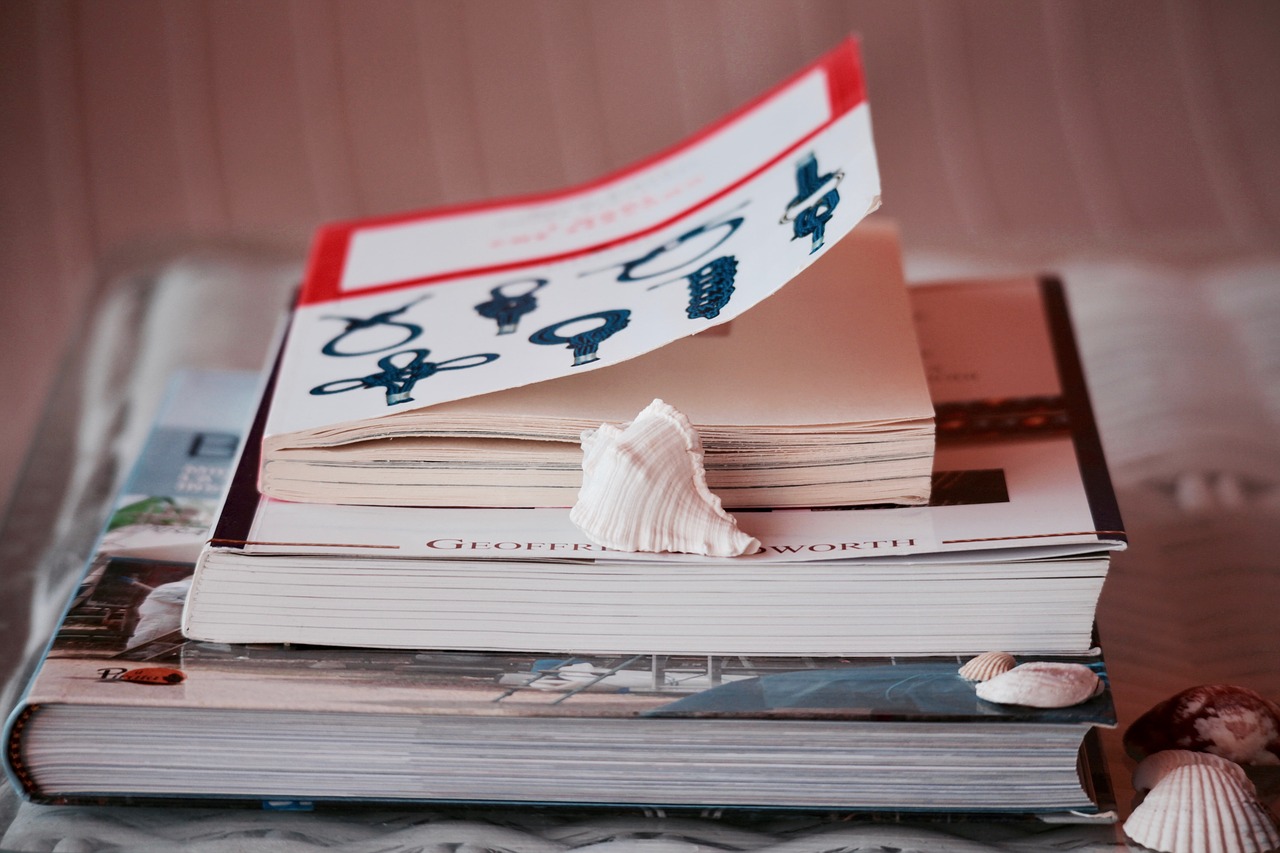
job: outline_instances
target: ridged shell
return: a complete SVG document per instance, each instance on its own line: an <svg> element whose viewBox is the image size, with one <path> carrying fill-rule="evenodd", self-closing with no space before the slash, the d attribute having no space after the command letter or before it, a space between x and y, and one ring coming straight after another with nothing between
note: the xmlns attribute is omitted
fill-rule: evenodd
<svg viewBox="0 0 1280 853"><path fill-rule="evenodd" d="M976 693L982 699L993 702L1043 708L1057 708L1073 706L1100 694L1104 688L1102 680L1084 664L1037 661L1022 664L976 686Z"/></svg>
<svg viewBox="0 0 1280 853"><path fill-rule="evenodd" d="M707 489L700 438L684 415L658 398L645 408L624 430L608 424L583 433L583 485L569 517L593 542L619 551L674 552L719 556L736 556L758 552L761 542L738 529L736 520L722 509L721 500Z"/></svg>
<svg viewBox="0 0 1280 853"><path fill-rule="evenodd" d="M1134 790L1139 793L1151 790L1164 778L1176 768L1189 765L1198 764L1214 767L1229 775L1250 794L1256 794L1256 789L1241 766L1227 759L1209 753L1186 750L1166 750L1151 755L1141 760L1134 771L1132 781Z"/></svg>
<svg viewBox="0 0 1280 853"><path fill-rule="evenodd" d="M1189 688L1156 705L1132 723L1124 734L1124 745L1129 754L1137 759L1168 749L1182 749L1213 753L1241 764L1280 765L1280 706L1248 688L1224 684L1209 684Z"/></svg>
<svg viewBox="0 0 1280 853"><path fill-rule="evenodd" d="M1133 811L1124 824L1125 834L1140 845L1165 853L1264 853L1280 847L1280 835L1274 819L1260 802L1223 769L1205 764L1189 764L1172 769Z"/></svg>
<svg viewBox="0 0 1280 853"><path fill-rule="evenodd" d="M961 677L967 681L974 682L983 682L1012 669L1016 666L1016 660L1010 653L994 651L984 653L973 658L963 665L958 672Z"/></svg>

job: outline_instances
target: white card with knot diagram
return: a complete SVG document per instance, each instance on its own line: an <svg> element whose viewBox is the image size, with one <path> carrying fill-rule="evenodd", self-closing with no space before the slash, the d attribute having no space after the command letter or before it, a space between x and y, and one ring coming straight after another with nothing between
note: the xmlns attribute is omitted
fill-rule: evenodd
<svg viewBox="0 0 1280 853"><path fill-rule="evenodd" d="M377 417L610 366L735 318L790 281L878 206L880 187L861 66L855 43L848 40L821 60L741 109L661 155L584 186L539 196L328 225L317 236L284 352L266 431L268 436Z"/></svg>

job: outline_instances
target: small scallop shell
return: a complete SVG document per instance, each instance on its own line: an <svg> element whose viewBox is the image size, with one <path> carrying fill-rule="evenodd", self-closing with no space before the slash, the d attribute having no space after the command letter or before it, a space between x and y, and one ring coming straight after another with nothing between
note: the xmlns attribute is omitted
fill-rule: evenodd
<svg viewBox="0 0 1280 853"><path fill-rule="evenodd" d="M1083 664L1036 661L1022 664L976 686L978 697L991 702L1045 708L1060 708L1079 704L1101 693L1106 687L1096 673Z"/></svg>
<svg viewBox="0 0 1280 853"><path fill-rule="evenodd" d="M1280 846L1280 835L1274 819L1250 792L1238 784L1232 776L1219 768L1205 764L1189 764L1173 768L1134 810L1124 824L1125 834L1135 842L1163 853L1264 853Z"/></svg>
<svg viewBox="0 0 1280 853"><path fill-rule="evenodd" d="M1125 732L1123 740L1127 752L1136 759L1167 749L1183 749L1213 753L1241 764L1280 765L1280 706L1248 688L1225 684L1208 684L1187 689L1156 705L1132 723Z"/></svg>
<svg viewBox="0 0 1280 853"><path fill-rule="evenodd" d="M608 424L583 433L583 485L569 517L593 542L620 551L693 553L711 556L736 556L758 552L761 542L738 529L736 520L722 509L721 500L707 488L700 438L685 416L662 400L654 400L623 430Z"/></svg>
<svg viewBox="0 0 1280 853"><path fill-rule="evenodd" d="M185 675L181 670L163 667L146 667L127 671L119 675L119 680L144 684L168 685L179 684L185 680Z"/></svg>
<svg viewBox="0 0 1280 853"><path fill-rule="evenodd" d="M958 673L964 680L972 682L983 682L1012 669L1016 666L1016 660L1010 653L995 651L984 653L971 659L959 669Z"/></svg>
<svg viewBox="0 0 1280 853"><path fill-rule="evenodd" d="M1151 755L1141 760L1134 771L1132 784L1135 791L1141 793L1152 789L1173 770L1179 767L1195 764L1201 764L1214 767L1229 775L1251 794L1255 793L1254 786L1240 765L1227 759L1209 753L1186 750L1165 750Z"/></svg>

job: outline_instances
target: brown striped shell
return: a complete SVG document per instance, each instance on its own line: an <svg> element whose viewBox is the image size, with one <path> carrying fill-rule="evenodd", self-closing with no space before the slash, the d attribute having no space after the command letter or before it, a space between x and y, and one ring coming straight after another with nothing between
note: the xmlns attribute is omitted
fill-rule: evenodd
<svg viewBox="0 0 1280 853"><path fill-rule="evenodd" d="M1138 760L1163 750L1180 749L1213 753L1241 764L1280 765L1280 706L1248 688L1225 684L1208 684L1189 688L1156 705L1132 723L1125 732L1123 740L1127 753Z"/></svg>
<svg viewBox="0 0 1280 853"><path fill-rule="evenodd" d="M163 667L145 667L124 672L119 676L119 680L143 684L168 685L179 684L185 680L185 675L181 670Z"/></svg>
<svg viewBox="0 0 1280 853"><path fill-rule="evenodd" d="M1179 767L1194 764L1202 764L1214 767L1231 776L1246 790L1252 794L1257 790L1240 765L1227 759L1209 753L1186 750L1166 750L1151 755L1141 760L1134 770L1132 781L1135 792L1142 793L1152 789L1173 770Z"/></svg>

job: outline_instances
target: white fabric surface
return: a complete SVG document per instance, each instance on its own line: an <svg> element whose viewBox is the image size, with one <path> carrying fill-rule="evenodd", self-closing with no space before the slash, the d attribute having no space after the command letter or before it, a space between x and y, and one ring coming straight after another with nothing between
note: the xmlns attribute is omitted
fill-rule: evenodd
<svg viewBox="0 0 1280 853"><path fill-rule="evenodd" d="M1193 683L1230 680L1280 698L1280 647L1273 621L1280 602L1280 456L1280 342L1274 333L1280 312L1280 259L1261 259L1189 272L1131 260L1061 258L1053 264L1066 281L1096 412L1131 538L1131 550L1118 556L1100 607L1100 624L1123 726L1156 701ZM519 812L470 815L431 809L337 815L119 808L48 807L23 804L2 843L5 850L371 851L745 850L796 853L834 849L975 850L1114 850L1114 833L1108 830L983 828L963 825L919 826L757 824L747 828L709 818L678 820L650 817L546 818ZM272 319L266 312L248 320L233 295L248 286L282 297L296 269L261 259L215 253L183 257L158 271L157 286L138 314L137 294L123 285L99 322L88 360L91 370L105 371L87 386L76 478L59 524L71 526L102 456L128 457L139 444L166 370L179 364L241 365L264 356ZM1010 264L962 256L910 256L907 267L913 280L1015 270ZM29 650L43 646L74 576L63 574L62 582L36 587ZM1126 809L1128 765L1114 732L1107 742L1113 776ZM139 330L123 361L117 347L122 323Z"/></svg>

